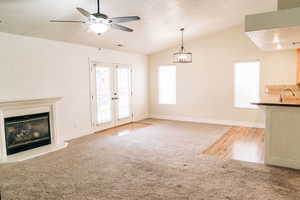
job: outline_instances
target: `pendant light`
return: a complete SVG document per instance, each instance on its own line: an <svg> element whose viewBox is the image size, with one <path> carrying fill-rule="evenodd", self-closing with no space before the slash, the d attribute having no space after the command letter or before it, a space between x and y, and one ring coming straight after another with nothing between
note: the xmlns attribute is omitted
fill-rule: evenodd
<svg viewBox="0 0 300 200"><path fill-rule="evenodd" d="M188 52L187 53L184 47L183 40L184 27L180 29L182 35L180 36L182 36L181 41L181 49L177 52L173 54L174 63L192 63L192 53Z"/></svg>

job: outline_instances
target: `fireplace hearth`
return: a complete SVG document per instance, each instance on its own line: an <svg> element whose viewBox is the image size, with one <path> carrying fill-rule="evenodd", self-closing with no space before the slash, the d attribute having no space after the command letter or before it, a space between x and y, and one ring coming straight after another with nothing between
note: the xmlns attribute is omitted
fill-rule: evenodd
<svg viewBox="0 0 300 200"><path fill-rule="evenodd" d="M7 155L11 155L19 152L35 148L46 145L51 144L50 122L49 117L49 113L41 113L37 114L6 118L4 119L5 125L5 135L6 143Z"/></svg>

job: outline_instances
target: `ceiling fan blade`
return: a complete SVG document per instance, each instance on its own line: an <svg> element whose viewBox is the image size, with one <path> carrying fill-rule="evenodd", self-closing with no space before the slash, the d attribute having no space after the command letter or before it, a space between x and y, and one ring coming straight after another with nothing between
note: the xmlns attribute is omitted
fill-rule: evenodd
<svg viewBox="0 0 300 200"><path fill-rule="evenodd" d="M113 23L120 23L134 21L140 20L141 18L137 16L128 16L124 17L120 17L110 18L109 20Z"/></svg>
<svg viewBox="0 0 300 200"><path fill-rule="evenodd" d="M87 17L93 16L89 13L89 12L82 8L77 8L78 11L83 15Z"/></svg>
<svg viewBox="0 0 300 200"><path fill-rule="evenodd" d="M112 28L124 31L129 32L133 32L134 30L127 27L116 24L111 24L111 26Z"/></svg>
<svg viewBox="0 0 300 200"><path fill-rule="evenodd" d="M87 23L83 21L71 21L73 20L69 21L71 20L66 21L60 20L50 20L50 22L57 22L70 23Z"/></svg>

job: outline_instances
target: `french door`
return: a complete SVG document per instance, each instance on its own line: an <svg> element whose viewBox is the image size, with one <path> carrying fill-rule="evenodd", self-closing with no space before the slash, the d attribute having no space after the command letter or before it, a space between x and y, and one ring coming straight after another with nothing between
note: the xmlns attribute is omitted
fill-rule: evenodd
<svg viewBox="0 0 300 200"><path fill-rule="evenodd" d="M131 122L133 120L131 100L132 100L131 75L131 67L128 65L116 64L94 63L92 66L91 73L92 113L93 125L97 130L101 130L121 125L127 123Z"/></svg>

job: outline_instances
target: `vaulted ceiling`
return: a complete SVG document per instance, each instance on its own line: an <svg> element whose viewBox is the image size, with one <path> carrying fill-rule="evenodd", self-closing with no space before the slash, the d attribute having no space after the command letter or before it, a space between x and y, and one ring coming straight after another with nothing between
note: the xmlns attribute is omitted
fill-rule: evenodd
<svg viewBox="0 0 300 200"><path fill-rule="evenodd" d="M121 24L135 29L134 33L130 33L111 29L101 36L88 32L87 26L83 24L59 23L50 23L49 19L64 20L82 20L84 19L76 9L76 7L81 7L91 12L96 12L96 0L1 0L0 3L0 32L5 32L68 42L104 48L119 49L116 45L120 43L124 45L121 50L150 54L178 44L180 35L179 28L184 27L186 28L185 36L187 40L212 32L243 23L245 14L257 13L276 10L277 5L276 0L101 0L101 12L113 17L132 15L137 15L141 17L141 21L127 23Z"/></svg>

